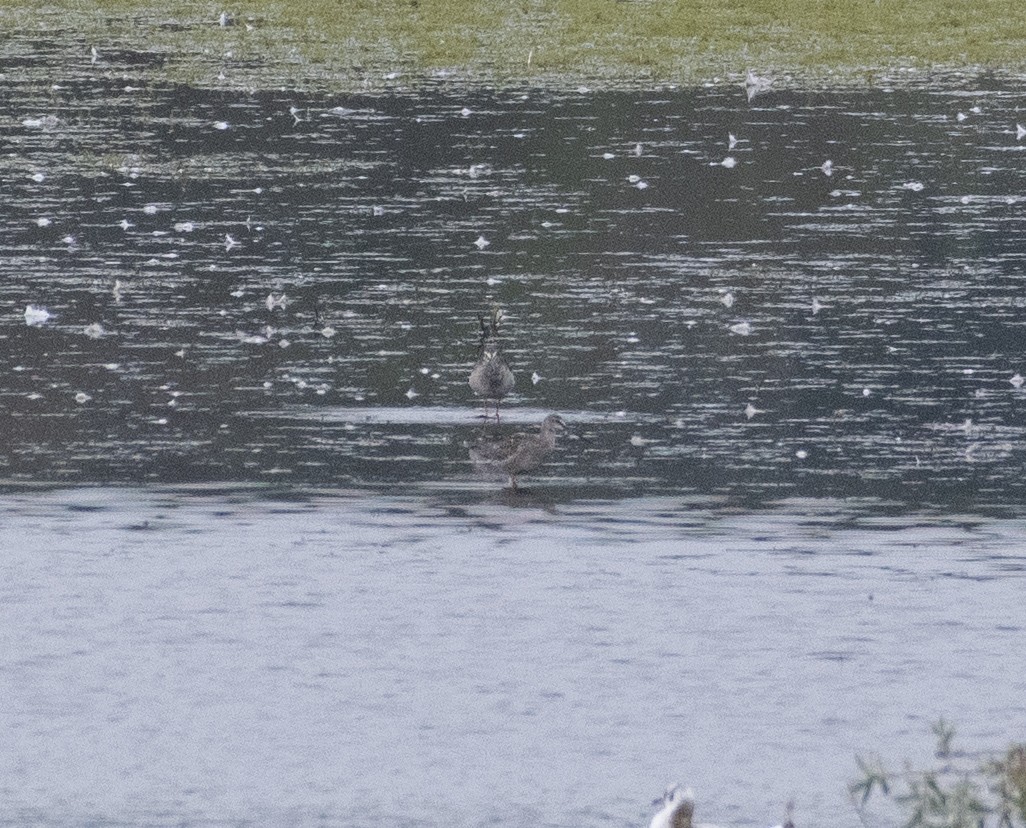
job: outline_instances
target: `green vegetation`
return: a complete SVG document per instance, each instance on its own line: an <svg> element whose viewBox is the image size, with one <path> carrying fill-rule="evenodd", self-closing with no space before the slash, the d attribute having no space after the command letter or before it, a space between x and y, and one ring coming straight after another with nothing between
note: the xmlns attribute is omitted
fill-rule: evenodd
<svg viewBox="0 0 1026 828"><path fill-rule="evenodd" d="M285 0L238 3L159 3L154 0L103 0L88 2L26 0L18 4L0 3L1 54L12 51L12 33L57 31L70 42L90 46L160 51L169 57L164 70L180 79L241 85L287 85L347 89L394 84L408 85L439 74L460 81L509 84L617 86L738 81L749 67L806 85L869 82L880 75L911 70L972 71L987 69L1016 72L1026 69L1026 5L1018 0L623 0ZM222 10L232 14L235 25L218 25Z"/></svg>
<svg viewBox="0 0 1026 828"><path fill-rule="evenodd" d="M902 813L905 828L983 828L990 825L1000 828L1023 828L1026 824L1026 745L1012 744L1000 757L984 759L969 757L951 750L955 729L942 719L931 727L938 741L935 756L943 764L923 770L915 769L908 765L899 774L886 771L878 760L871 762L859 757L857 761L861 775L849 788L863 824L868 824L866 808L873 796L883 796Z"/></svg>

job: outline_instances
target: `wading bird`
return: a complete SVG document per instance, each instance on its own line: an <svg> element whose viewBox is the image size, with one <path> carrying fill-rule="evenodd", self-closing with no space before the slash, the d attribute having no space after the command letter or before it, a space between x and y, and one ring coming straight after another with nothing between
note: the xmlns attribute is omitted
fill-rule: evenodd
<svg viewBox="0 0 1026 828"><path fill-rule="evenodd" d="M470 447L470 455L474 464L481 470L502 472L508 475L510 487L515 490L518 488L518 475L538 468L555 448L557 434L566 430L566 423L559 415L550 414L543 421L538 434L498 441L490 440L481 441Z"/></svg>

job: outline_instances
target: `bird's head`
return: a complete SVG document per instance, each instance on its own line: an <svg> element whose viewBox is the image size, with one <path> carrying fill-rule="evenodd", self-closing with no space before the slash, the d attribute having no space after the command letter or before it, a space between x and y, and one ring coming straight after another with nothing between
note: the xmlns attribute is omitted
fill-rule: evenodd
<svg viewBox="0 0 1026 828"><path fill-rule="evenodd" d="M542 426L543 430L558 433L564 432L569 428L561 416L557 414L549 414L543 421Z"/></svg>

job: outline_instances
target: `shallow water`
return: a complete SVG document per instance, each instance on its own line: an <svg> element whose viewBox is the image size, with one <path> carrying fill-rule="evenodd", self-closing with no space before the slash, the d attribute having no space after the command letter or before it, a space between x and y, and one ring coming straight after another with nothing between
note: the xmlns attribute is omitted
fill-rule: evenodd
<svg viewBox="0 0 1026 828"><path fill-rule="evenodd" d="M0 424L10 438L0 459L10 479L35 481L288 481L300 486L465 481L471 474L465 448L481 421L466 379L477 350L478 314L497 301L507 313L502 335L519 382L506 407L512 425L558 410L577 427L549 475L597 492L729 494L749 501L808 494L875 496L980 509L1022 501L1023 373L1023 143L1015 134L1019 91L985 79L970 88L823 94L767 93L749 103L739 88L631 93L429 90L417 94L317 99L284 92L239 93L163 86L152 68L114 55L57 72L6 69L0 218L8 312L0 324L5 363ZM29 304L53 315L41 325L25 324Z"/></svg>
<svg viewBox="0 0 1026 828"><path fill-rule="evenodd" d="M845 793L857 752L929 757L929 724L944 715L970 751L999 750L1026 727L1022 653L1023 201L1019 91L984 77L969 86L806 95L773 91L748 102L740 88L615 93L432 89L348 98L171 87L144 56L113 52L58 66L44 41L0 54L4 116L0 121L0 267L7 309L0 319L1 602L2 606L0 821L10 824L644 825L663 785L682 779L697 789L701 818L734 825L770 825L793 796L801 825L857 825ZM473 475L466 449L483 427L466 379L477 350L478 314L501 303L507 356L518 378L498 431L526 430L556 410L572 427L550 463L517 496Z"/></svg>

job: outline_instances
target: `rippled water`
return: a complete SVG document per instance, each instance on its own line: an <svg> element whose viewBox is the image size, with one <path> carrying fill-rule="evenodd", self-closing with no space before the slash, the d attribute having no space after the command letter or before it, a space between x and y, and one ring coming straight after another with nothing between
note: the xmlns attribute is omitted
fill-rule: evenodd
<svg viewBox="0 0 1026 828"><path fill-rule="evenodd" d="M478 314L497 301L506 311L506 348L519 383L507 406L511 425L558 411L577 427L548 475L578 490L660 493L692 491L761 499L799 494L872 495L981 508L1022 499L1023 363L1023 147L1016 130L1019 91L984 79L965 89L900 89L810 94L771 91L749 103L739 88L611 94L427 89L415 95L312 98L286 92L234 93L164 86L138 56L106 54L102 62L41 73L6 67L0 219L8 312L2 320L4 465L10 479L39 481L288 481L300 486L471 480L465 444L481 421L466 379L476 354ZM53 314L42 326L25 325L29 304Z"/></svg>
<svg viewBox="0 0 1026 828"><path fill-rule="evenodd" d="M897 769L902 758L930 759L929 725L941 715L957 724L960 747L996 750L1026 729L1022 522L957 515L887 516L870 504L791 500L777 510L742 513L719 502L653 498L552 504L419 493L406 498L324 494L284 500L243 492L80 490L7 496L0 504L0 642L1 822L12 825L108 825L645 826L664 784L683 779L697 790L700 817L726 825L765 826L777 820L788 797L796 800L798 825L858 826L844 789L855 774L854 755L880 753Z"/></svg>
<svg viewBox="0 0 1026 828"><path fill-rule="evenodd" d="M740 88L614 93L434 88L357 97L170 87L151 56L107 49L69 64L44 41L14 40L0 54L0 271L5 289L0 327L0 602L6 609L0 628L0 823L13 824L644 825L664 784L684 779L699 791L700 817L735 825L769 825L792 796L802 825L855 826L845 792L856 752L927 755L929 722L949 718L972 750L998 749L1026 727L1022 600L1024 164L1019 91L987 76L959 85L808 94L773 90L749 103ZM479 312L502 306L506 352L518 380L498 430L527 429L555 410L572 426L555 457L520 495L474 475L466 447L484 428L466 379L476 354Z"/></svg>

